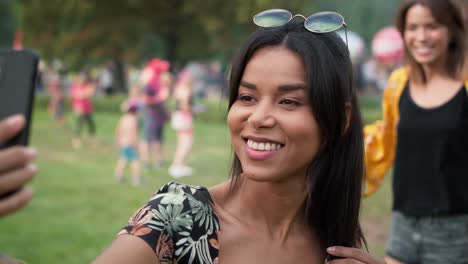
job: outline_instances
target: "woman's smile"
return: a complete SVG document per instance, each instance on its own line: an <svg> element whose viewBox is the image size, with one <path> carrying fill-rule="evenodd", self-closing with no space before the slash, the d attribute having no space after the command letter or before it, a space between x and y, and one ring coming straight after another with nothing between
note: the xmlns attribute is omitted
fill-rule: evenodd
<svg viewBox="0 0 468 264"><path fill-rule="evenodd" d="M284 144L278 143L274 141L271 141L267 139L257 138L254 139L250 138L245 138L246 145L245 149L248 157L255 160L262 160L270 158L276 155L284 146Z"/></svg>

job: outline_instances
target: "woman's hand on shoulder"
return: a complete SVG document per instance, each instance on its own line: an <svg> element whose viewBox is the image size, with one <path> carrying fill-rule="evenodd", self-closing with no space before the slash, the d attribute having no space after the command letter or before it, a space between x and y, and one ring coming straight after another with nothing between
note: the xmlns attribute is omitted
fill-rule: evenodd
<svg viewBox="0 0 468 264"><path fill-rule="evenodd" d="M348 247L335 246L327 248L327 253L332 256L339 257L339 259L335 259L325 263L332 264L345 264L349 263L382 264L387 264L384 260L374 257L368 253L361 249Z"/></svg>

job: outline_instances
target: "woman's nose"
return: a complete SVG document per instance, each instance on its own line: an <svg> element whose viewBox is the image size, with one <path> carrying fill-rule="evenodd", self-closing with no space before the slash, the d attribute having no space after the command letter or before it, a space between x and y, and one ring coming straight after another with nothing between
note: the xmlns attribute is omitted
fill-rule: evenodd
<svg viewBox="0 0 468 264"><path fill-rule="evenodd" d="M421 28L417 30L416 35L416 39L419 41L424 41L426 39L427 35L426 29L422 28Z"/></svg>
<svg viewBox="0 0 468 264"><path fill-rule="evenodd" d="M249 116L248 121L255 129L272 127L276 124L276 120L274 116L274 112L272 108L267 102L261 102L263 103L259 103L256 107L252 108L252 111Z"/></svg>

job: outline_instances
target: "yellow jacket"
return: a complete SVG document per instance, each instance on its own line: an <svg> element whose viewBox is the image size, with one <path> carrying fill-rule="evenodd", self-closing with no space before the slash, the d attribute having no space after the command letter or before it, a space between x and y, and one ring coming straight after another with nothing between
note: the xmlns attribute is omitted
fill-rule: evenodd
<svg viewBox="0 0 468 264"><path fill-rule="evenodd" d="M399 110L398 106L400 97L408 79L408 68L404 67L394 71L390 77L386 88L384 92L382 105L383 119L364 127L365 158L366 172L366 180L365 178L366 187L364 195L368 196L375 192L381 185L385 175L388 170L393 164L397 139L396 129L399 119ZM465 87L468 93L468 79L465 79Z"/></svg>

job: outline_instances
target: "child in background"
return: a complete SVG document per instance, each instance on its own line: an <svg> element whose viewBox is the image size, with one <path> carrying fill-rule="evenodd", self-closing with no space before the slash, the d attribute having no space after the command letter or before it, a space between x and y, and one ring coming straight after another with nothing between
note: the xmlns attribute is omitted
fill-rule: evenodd
<svg viewBox="0 0 468 264"><path fill-rule="evenodd" d="M140 165L139 157L137 149L138 149L138 109L137 104L133 103L134 104L129 104L125 114L119 120L116 130L116 137L117 143L120 149L120 156L117 162L115 170L115 178L117 182L121 182L123 179L125 170L127 163L131 163L132 179L132 184L136 186L141 184Z"/></svg>

